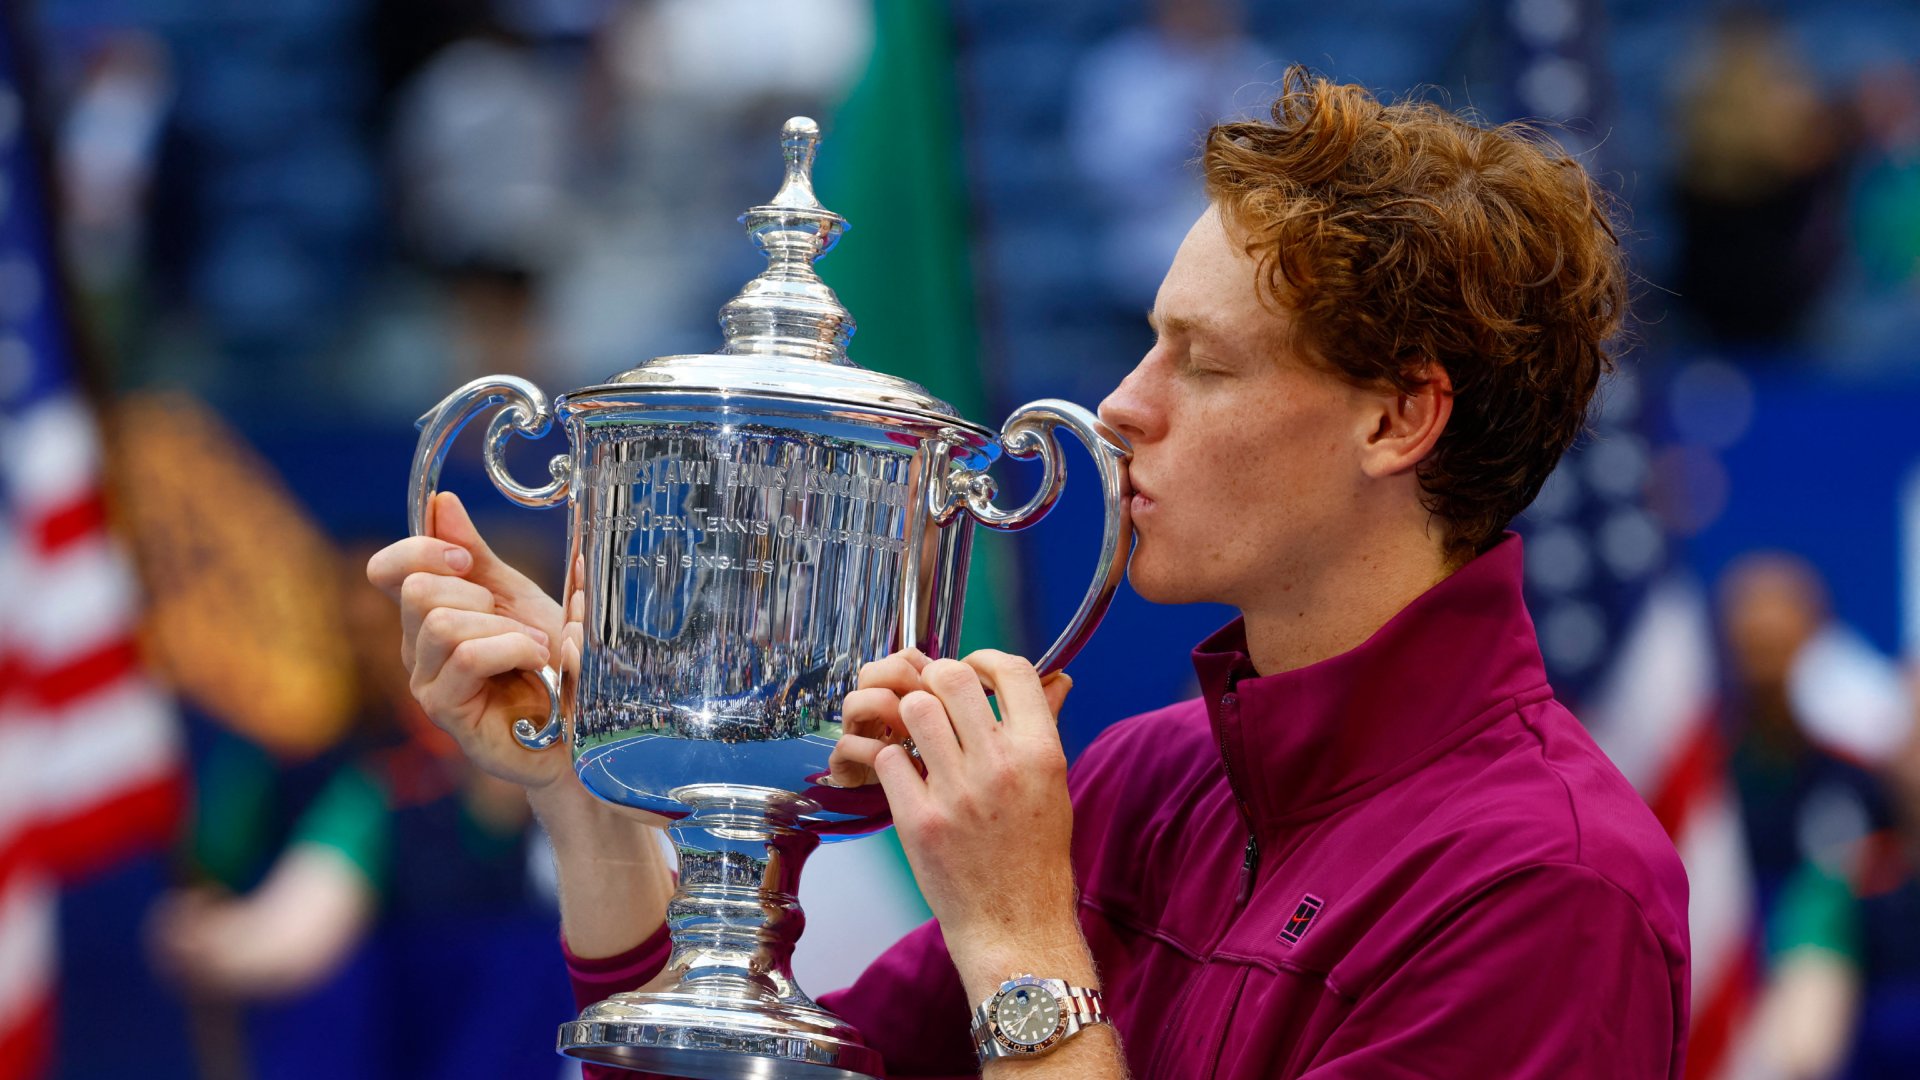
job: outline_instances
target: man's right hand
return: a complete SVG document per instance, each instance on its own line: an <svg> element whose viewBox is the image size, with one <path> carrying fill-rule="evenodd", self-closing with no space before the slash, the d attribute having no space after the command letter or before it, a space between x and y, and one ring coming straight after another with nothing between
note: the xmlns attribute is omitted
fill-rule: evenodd
<svg viewBox="0 0 1920 1080"><path fill-rule="evenodd" d="M403 539L375 554L368 563L368 579L399 601L403 617L402 651L413 693L431 720L457 740L468 760L488 774L526 787L530 804L551 838L559 887L562 932L569 949L583 959L625 954L658 932L675 889L671 862L654 828L662 819L595 798L573 775L571 756L563 745L536 752L522 747L511 734L514 719L526 717L543 724L550 704L536 669L551 662L564 669L578 663L578 618L584 616L584 597L574 593L575 637L566 639L562 607L490 550L456 496L440 492L428 508L428 536Z"/></svg>
<svg viewBox="0 0 1920 1080"><path fill-rule="evenodd" d="M399 602L403 618L402 659L410 675L412 693L435 724L456 739L468 760L489 774L536 791L569 777L572 765L564 748L527 751L512 736L512 723L523 716L543 725L548 714L547 694L536 672L553 661L562 630L562 608L524 575L500 559L483 540L457 496L442 491L428 507L428 535L405 538L379 551L368 561L368 579Z"/></svg>

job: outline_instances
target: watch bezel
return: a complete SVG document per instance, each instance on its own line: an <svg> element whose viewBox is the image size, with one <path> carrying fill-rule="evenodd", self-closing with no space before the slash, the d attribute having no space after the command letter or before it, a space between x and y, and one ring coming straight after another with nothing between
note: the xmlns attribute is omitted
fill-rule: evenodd
<svg viewBox="0 0 1920 1080"><path fill-rule="evenodd" d="M988 1029L995 1042L1006 1051L1025 1056L1039 1055L1053 1048L1066 1036L1072 1007L1065 995L1053 986L1047 985L1051 980L1030 976L1021 976L1004 983L989 1001L987 1008ZM1034 1043L1024 1043L1016 1041L1003 1032L998 1021L998 1009L1003 997L1023 987L1036 987L1045 991L1055 999L1057 1012L1053 1031L1043 1039Z"/></svg>

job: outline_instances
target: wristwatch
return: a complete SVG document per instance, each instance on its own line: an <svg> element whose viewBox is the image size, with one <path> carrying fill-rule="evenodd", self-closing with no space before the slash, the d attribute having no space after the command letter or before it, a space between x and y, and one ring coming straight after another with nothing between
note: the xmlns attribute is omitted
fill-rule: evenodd
<svg viewBox="0 0 1920 1080"><path fill-rule="evenodd" d="M1108 1022L1100 990L1072 986L1061 980L1039 978L1031 974L1016 974L974 1010L972 1031L978 1060L983 1068L988 1061L1012 1057L1030 1057L1044 1054L1092 1024Z"/></svg>

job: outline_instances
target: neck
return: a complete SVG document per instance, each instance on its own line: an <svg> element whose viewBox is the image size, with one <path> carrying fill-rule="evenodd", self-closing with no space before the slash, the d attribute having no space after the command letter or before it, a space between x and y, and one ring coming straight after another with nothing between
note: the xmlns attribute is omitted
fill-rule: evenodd
<svg viewBox="0 0 1920 1080"><path fill-rule="evenodd" d="M1417 532L1394 532L1379 543L1353 543L1311 569L1300 565L1269 593L1241 606L1250 659L1259 675L1272 675L1305 667L1360 646L1397 613L1453 571L1435 537L1428 536L1424 529Z"/></svg>

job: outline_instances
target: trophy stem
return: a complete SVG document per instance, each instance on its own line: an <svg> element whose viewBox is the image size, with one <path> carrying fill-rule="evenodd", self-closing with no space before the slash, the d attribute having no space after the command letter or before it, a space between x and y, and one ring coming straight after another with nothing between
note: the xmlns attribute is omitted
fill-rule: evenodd
<svg viewBox="0 0 1920 1080"><path fill-rule="evenodd" d="M585 1060L676 1076L714 1080L772 1076L842 1080L881 1075L882 1061L849 1024L818 1007L795 983L791 969L792 950L806 922L797 899L801 868L820 840L798 824L805 801L784 792L731 785L694 785L674 791L674 797L693 811L670 829L679 853L681 877L667 914L673 945L667 967L651 989L618 994L589 1008L560 1030L559 1051Z"/></svg>
<svg viewBox="0 0 1920 1080"><path fill-rule="evenodd" d="M792 812L766 805L743 804L730 800L694 806L694 812L670 829L678 851L680 870L679 889L669 904L667 918L674 946L667 968L687 990L710 985L777 1001L813 1006L792 979L791 954L806 922L798 900L800 873L808 856L819 846L819 837L799 828Z"/></svg>

